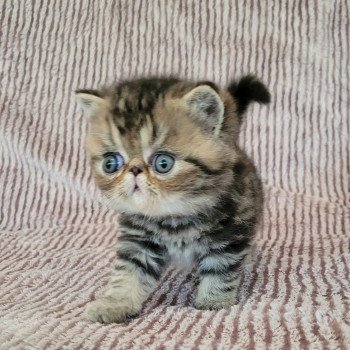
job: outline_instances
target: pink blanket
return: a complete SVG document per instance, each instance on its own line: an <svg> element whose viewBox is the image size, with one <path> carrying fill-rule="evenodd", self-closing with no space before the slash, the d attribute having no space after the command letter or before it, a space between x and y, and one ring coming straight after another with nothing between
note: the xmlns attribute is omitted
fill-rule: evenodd
<svg viewBox="0 0 350 350"><path fill-rule="evenodd" d="M350 225L349 221L350 47L350 1L257 1L251 0L185 1L137 0L17 1L3 0L0 7L0 349L324 349L350 349ZM82 314L86 304L102 291L107 282L118 236L117 215L104 206L92 181L83 145L88 123L74 102L73 89L92 88L131 76L171 74L186 78L211 80L224 86L232 79L247 73L255 73L268 85L273 97L270 107L250 107L240 140L246 151L252 156L262 175L266 194L265 214L256 239L255 258L246 268L240 291L240 302L229 310L215 311L198 311L192 307L195 278L172 269L162 279L159 289L148 299L140 316L128 324L104 325L86 322Z"/></svg>

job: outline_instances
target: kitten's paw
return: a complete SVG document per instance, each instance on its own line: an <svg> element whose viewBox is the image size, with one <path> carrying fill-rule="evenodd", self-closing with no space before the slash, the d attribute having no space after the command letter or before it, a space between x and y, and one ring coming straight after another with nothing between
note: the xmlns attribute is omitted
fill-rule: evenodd
<svg viewBox="0 0 350 350"><path fill-rule="evenodd" d="M234 305L236 302L234 295L232 298L223 299L205 298L197 298L194 303L195 308L202 310L214 310L227 309Z"/></svg>
<svg viewBox="0 0 350 350"><path fill-rule="evenodd" d="M122 304L117 300L110 297L102 297L90 303L87 307L85 312L86 318L91 321L103 323L120 323L124 322L130 318L135 316L137 313L136 311L131 309L127 304Z"/></svg>

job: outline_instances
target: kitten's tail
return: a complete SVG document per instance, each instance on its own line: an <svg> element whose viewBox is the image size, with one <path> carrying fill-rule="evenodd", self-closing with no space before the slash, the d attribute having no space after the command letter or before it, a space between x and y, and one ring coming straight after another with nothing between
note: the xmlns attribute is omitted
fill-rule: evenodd
<svg viewBox="0 0 350 350"><path fill-rule="evenodd" d="M245 112L249 104L254 101L259 103L266 104L270 102L270 94L266 86L253 75L249 75L242 78L237 82L233 82L229 85L227 89L231 95L235 98L237 105L237 111L240 116Z"/></svg>

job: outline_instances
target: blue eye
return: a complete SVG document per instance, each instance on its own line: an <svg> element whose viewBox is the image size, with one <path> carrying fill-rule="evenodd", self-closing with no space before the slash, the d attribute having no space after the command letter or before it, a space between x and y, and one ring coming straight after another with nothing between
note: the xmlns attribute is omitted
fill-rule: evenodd
<svg viewBox="0 0 350 350"><path fill-rule="evenodd" d="M104 172L109 174L117 172L122 167L124 163L124 159L123 158L120 154L116 153L110 153L106 154L102 164Z"/></svg>
<svg viewBox="0 0 350 350"><path fill-rule="evenodd" d="M152 166L155 171L161 174L163 174L167 173L173 168L175 161L174 157L168 154L163 153L161 154L156 154L153 159L152 162Z"/></svg>

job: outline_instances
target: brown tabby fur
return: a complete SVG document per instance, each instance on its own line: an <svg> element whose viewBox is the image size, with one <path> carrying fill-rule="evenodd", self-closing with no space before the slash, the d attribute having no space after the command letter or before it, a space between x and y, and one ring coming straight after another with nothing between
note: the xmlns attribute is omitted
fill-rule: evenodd
<svg viewBox="0 0 350 350"><path fill-rule="evenodd" d="M265 87L253 77L246 77L237 84L233 83L226 91L209 82L192 83L171 79L147 79L130 81L100 91L88 90L78 90L78 97L90 116L90 129L86 144L92 163L93 174L97 184L107 198L110 206L120 212L121 235L117 251L117 258L110 285L103 297L90 305L87 311L88 317L92 320L104 322L121 322L140 311L142 303L155 287L160 276L169 262L181 262L181 265L197 266L200 282L195 307L214 310L234 304L239 281L240 271L262 209L262 194L261 185L253 164L238 146L237 141L243 112L251 101L268 102L269 96ZM158 174L151 167L150 158L154 152L167 151L174 155L176 164L170 174ZM125 158L125 165L115 174L105 174L101 166L105 153L118 152ZM142 186L140 195L135 195L129 187L134 178L131 172L132 167L139 168Z"/></svg>

